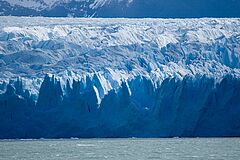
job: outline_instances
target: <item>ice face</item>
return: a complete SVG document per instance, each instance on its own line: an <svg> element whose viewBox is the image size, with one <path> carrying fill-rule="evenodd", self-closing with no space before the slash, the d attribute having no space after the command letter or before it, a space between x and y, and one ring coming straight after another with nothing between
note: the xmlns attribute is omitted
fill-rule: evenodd
<svg viewBox="0 0 240 160"><path fill-rule="evenodd" d="M64 92L58 80L53 75L52 77L46 76L41 86L37 104L26 90L15 89L21 82L7 85L6 92L0 95L0 112L1 116L0 131L0 138L31 138L88 137L177 137L239 136L240 132L238 128L240 107L239 105L240 93L239 95L240 83L239 79L227 74L220 82L213 77L199 76L186 76L182 79L174 78L167 78L160 84L156 87L151 80L145 77L136 77L130 81L124 82L116 89L111 89L101 100L100 92L94 84L93 80L87 78L85 83L82 81L73 81L72 86L68 82Z"/></svg>
<svg viewBox="0 0 240 160"><path fill-rule="evenodd" d="M47 138L70 137L164 137L187 136L239 136L239 101L240 95L238 91L240 86L239 75L239 47L240 19L147 19L141 20L137 19L78 19L32 18L10 17L1 17L0 34L0 138L38 138L43 137Z"/></svg>

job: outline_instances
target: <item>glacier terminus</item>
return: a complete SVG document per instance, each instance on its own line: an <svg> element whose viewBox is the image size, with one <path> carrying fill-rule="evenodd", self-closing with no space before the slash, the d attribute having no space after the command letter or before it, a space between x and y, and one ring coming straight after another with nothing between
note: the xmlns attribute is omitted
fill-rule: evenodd
<svg viewBox="0 0 240 160"><path fill-rule="evenodd" d="M76 137L80 138L103 137L224 137L240 136L240 19L236 18L169 19L133 19L119 18L115 19L75 18L17 17L1 16L0 21L0 139L17 138L65 138Z"/></svg>

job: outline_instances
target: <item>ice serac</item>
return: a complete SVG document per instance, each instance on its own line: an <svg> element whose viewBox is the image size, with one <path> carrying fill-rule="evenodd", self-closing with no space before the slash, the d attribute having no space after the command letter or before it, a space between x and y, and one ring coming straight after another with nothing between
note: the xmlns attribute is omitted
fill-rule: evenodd
<svg viewBox="0 0 240 160"><path fill-rule="evenodd" d="M81 137L198 137L221 136L240 136L240 60L240 19L109 19L36 18L12 17L0 17L0 138L58 138Z"/></svg>

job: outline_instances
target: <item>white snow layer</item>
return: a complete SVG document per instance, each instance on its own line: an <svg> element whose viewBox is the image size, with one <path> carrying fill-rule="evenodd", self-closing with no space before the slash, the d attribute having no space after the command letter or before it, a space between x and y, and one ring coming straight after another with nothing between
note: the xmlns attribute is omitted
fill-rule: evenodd
<svg viewBox="0 0 240 160"><path fill-rule="evenodd" d="M217 78L229 74L239 76L240 58L239 50L240 48L240 19L130 19L94 19L50 18L44 18L40 17L36 18L20 17L0 17L0 84L16 78L21 77L25 83L24 87L37 96L41 84L45 75L50 74L54 75L62 81L61 85L65 85L67 78L71 83L73 79L75 80L86 79L86 76L97 77L94 83L96 87L94 89L97 93L98 99L102 99L106 93L111 89L119 87L122 82L139 75L147 77L156 83L161 81L168 77L173 77L182 78L187 75L195 75L199 74Z"/></svg>

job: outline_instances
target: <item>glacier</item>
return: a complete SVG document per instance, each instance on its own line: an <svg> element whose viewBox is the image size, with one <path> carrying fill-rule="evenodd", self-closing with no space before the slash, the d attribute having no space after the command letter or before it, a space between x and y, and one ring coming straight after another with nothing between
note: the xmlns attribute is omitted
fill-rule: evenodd
<svg viewBox="0 0 240 160"><path fill-rule="evenodd" d="M190 19L135 19L55 18L33 17L7 17L1 16L0 21L0 139L17 138L64 138L77 137L81 138L102 137L205 137L228 136L240 136L240 60L240 18L224 18L218 19L212 18Z"/></svg>

